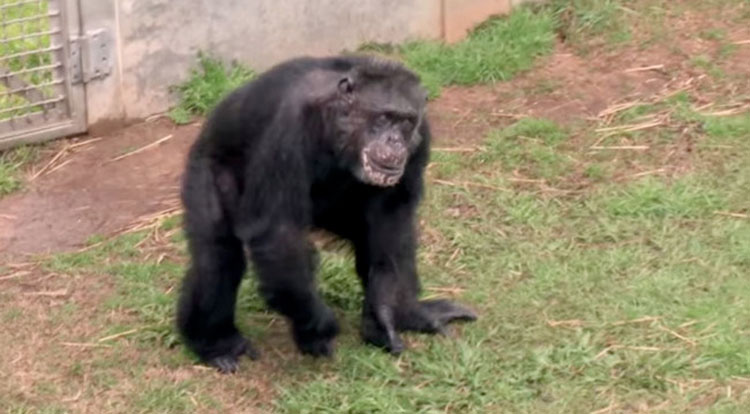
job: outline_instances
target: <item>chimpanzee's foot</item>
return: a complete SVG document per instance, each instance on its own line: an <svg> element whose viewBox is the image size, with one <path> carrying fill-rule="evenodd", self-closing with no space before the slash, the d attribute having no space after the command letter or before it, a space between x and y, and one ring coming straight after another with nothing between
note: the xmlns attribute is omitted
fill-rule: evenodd
<svg viewBox="0 0 750 414"><path fill-rule="evenodd" d="M227 374L236 372L239 366L239 358L244 355L248 356L251 360L257 360L259 356L258 352L254 349L248 340L237 334L230 338L224 339L222 344L217 346L225 347L227 350L223 353L217 356L206 359L207 364L216 368L220 373Z"/></svg>
<svg viewBox="0 0 750 414"><path fill-rule="evenodd" d="M310 355L315 357L326 356L332 356L334 352L334 339L340 330L338 323L332 311L326 307L322 310L318 316L304 325L293 324L293 336L299 350L303 354Z"/></svg>
<svg viewBox="0 0 750 414"><path fill-rule="evenodd" d="M477 319L477 315L469 309L463 306L447 300L423 300L415 303L405 309L394 309L386 305L376 306L364 315L362 322L362 336L365 342L382 348L395 355L400 354L404 349L404 344L396 331L412 331L432 334L437 333L444 333L447 325L455 321L473 321Z"/></svg>

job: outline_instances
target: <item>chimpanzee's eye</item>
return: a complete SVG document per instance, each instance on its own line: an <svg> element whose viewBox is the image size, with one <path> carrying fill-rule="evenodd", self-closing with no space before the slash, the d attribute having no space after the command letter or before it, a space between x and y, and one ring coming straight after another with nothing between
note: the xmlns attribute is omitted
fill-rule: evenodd
<svg viewBox="0 0 750 414"><path fill-rule="evenodd" d="M383 127L388 125L389 121L388 116L385 114L380 114L375 120L375 125L379 127Z"/></svg>

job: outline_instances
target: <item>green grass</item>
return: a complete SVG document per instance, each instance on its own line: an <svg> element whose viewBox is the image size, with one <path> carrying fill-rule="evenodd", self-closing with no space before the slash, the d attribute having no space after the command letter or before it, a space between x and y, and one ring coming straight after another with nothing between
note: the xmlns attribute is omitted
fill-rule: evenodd
<svg viewBox="0 0 750 414"><path fill-rule="evenodd" d="M746 282L750 244L750 222L715 216L717 210L743 208L750 199L729 201L728 196L743 187L738 172L719 178L706 171L671 182L649 177L623 185L607 185L580 198L550 200L543 196L432 186L424 214L433 232L441 233L443 242L430 245L422 263L431 284L450 283L467 289L463 296L479 304L484 314L478 323L466 326L458 337L448 340L413 338L421 345L398 363L386 356L347 341L334 371L315 375L315 381L282 393L278 412L369 412L378 407L388 412L440 412L445 409L460 412L589 412L609 406L610 400L601 390L623 403L671 401L665 412L685 413L700 394L698 389L680 394L674 384L696 378L710 378L718 385L750 374L750 338L742 329L750 320ZM498 136L530 135L548 143L561 142L561 132L549 123L532 119L489 137L490 146ZM455 181L486 181L487 173L462 164L452 167ZM460 205L476 205L478 214L454 220L441 212ZM750 399L740 396L738 401L717 401L727 412L739 412ZM460 158L440 157L438 163L464 163ZM549 321L571 321L569 326L554 327ZM697 343L695 347L670 331ZM449 258L457 249L459 256L451 262ZM734 125L737 120L714 121Z"/></svg>
<svg viewBox="0 0 750 414"><path fill-rule="evenodd" d="M441 42L425 41L414 41L395 46L368 44L361 47L359 51L385 53L402 60L419 74L431 97L438 97L443 86L481 84L507 80L520 72L530 68L538 57L550 52L554 44L554 20L551 14L544 10L533 11L529 8L522 8L508 16L492 19L478 27L464 40L454 45L447 45ZM202 54L198 59L198 67L192 70L188 80L173 88L180 96L179 103L169 114L176 123L189 122L195 115L204 115L227 93L255 76L253 71L239 65L226 66L222 62Z"/></svg>
<svg viewBox="0 0 750 414"><path fill-rule="evenodd" d="M697 55L691 59L691 64L697 68L699 68L703 70L716 80L719 80L725 77L726 75L722 69L716 64L715 60L710 57L706 55Z"/></svg>
<svg viewBox="0 0 750 414"><path fill-rule="evenodd" d="M737 141L742 145L750 134L750 116L749 114L735 116L722 118L720 117L709 117L704 120L703 127L708 135L719 140L730 141Z"/></svg>
<svg viewBox="0 0 750 414"><path fill-rule="evenodd" d="M3 152L0 152L0 197L7 195L20 189L23 187L23 170L26 165L36 160L38 156L38 152L36 148L31 146L25 146Z"/></svg>
<svg viewBox="0 0 750 414"><path fill-rule="evenodd" d="M76 341L97 345L103 337L131 332L104 343L111 347L79 350L84 356L67 365L53 336L54 353L37 355L55 361L47 366L53 378L62 365L66 382L42 378L30 387L34 399L14 392L0 402L10 412L66 412L68 398L83 388L79 403L105 406L115 412L182 413L244 410L274 413L662 413L671 414L746 413L750 404L750 219L750 145L750 114L710 115L743 100L748 91L730 92L709 109L700 90L688 90L657 102L646 103L618 113L606 126L629 125L664 114L667 124L646 130L601 137L599 121L569 120L564 125L545 118L522 118L489 132L472 152L433 152L425 202L421 205L419 265L426 297L451 296L476 308L481 318L474 323L454 326L448 337L405 334L409 349L397 358L362 344L357 334L362 295L350 250L337 245L323 249L318 277L320 294L335 309L343 328L332 360L315 360L295 355L286 326L262 304L251 271L239 290L237 325L263 350L261 362L244 361L237 376L225 377L193 367L195 360L173 332L174 304L187 259L178 217L165 220L158 229L161 243L148 231L107 240L94 238L88 251L53 256L44 261L43 273L76 291L101 285L111 289ZM439 88L452 83L493 81L523 65L502 66L499 59L486 74L459 45L440 47L421 42L416 66ZM570 1L552 3L570 12L567 29L585 45L609 44L608 31L629 30L607 21L621 19L625 2ZM193 101L185 115L204 112L233 83L245 77L209 60L183 88ZM494 20L467 38L478 55L513 51L498 39L517 39L525 34L507 28L533 27L550 9L539 15L529 11L512 26L511 18ZM37 316L21 307L28 296L7 294L2 299L10 303L0 315L9 332L30 326ZM43 319L71 322L86 304L71 301L55 306ZM593 145L635 144L649 147L646 151L591 150ZM408 50L395 47L380 52L406 56Z"/></svg>
<svg viewBox="0 0 750 414"><path fill-rule="evenodd" d="M710 115L711 110L708 110L709 114L696 112L693 108L693 104L689 96L683 92L671 98L666 104L673 110L674 116L682 122L688 124L698 124L706 136L704 142L700 142L699 145L730 145L745 151L748 147L747 136L750 135L750 114L745 113L729 116L716 116Z"/></svg>
<svg viewBox="0 0 750 414"><path fill-rule="evenodd" d="M192 70L187 80L172 88L179 96L179 103L170 112L171 119L176 123L180 124L190 122L194 116L206 115L226 94L255 77L254 71L238 64L227 65L219 60L201 53L198 57L197 67Z"/></svg>
<svg viewBox="0 0 750 414"><path fill-rule="evenodd" d="M629 2L620 0L554 0L549 5L555 14L558 30L567 43L571 44L580 52L586 53L595 47L603 44L616 45L629 40L632 35L629 28L625 6Z"/></svg>
<svg viewBox="0 0 750 414"><path fill-rule="evenodd" d="M453 45L429 41L415 41L399 46L396 53L411 68L418 72L432 97L438 96L442 87L450 85L462 85L483 84L507 80L520 72L531 68L537 58L550 52L554 44L554 20L551 14L544 10L533 11L529 8L521 8L508 16L492 19L484 23L471 32L467 38Z"/></svg>
<svg viewBox="0 0 750 414"><path fill-rule="evenodd" d="M671 401L666 412L685 413L699 392L680 394L674 384L707 377L719 384L750 374L750 338L742 329L750 320L746 282L750 241L750 222L715 216L715 210L741 208L749 199L731 205L723 195L741 188L728 176L723 187L706 174L669 182L647 177L624 186L607 185L580 198L550 200L542 196L432 186L423 215L443 242L430 244L421 259L428 286L451 284L467 289L463 296L479 306L483 317L452 339L409 337L419 345L398 361L346 338L334 365L303 386L285 386L277 403L278 412L341 412L364 413L379 409L396 413L427 412L591 412L608 406L610 394L622 403ZM459 205L475 205L478 216L452 219L441 212ZM487 174L459 165L453 179L480 182ZM726 410L739 410L742 403L725 401ZM698 343L694 346L674 335L670 331ZM572 321L556 328L550 321ZM451 262L450 258L456 250L461 253Z"/></svg>
<svg viewBox="0 0 750 414"><path fill-rule="evenodd" d="M725 39L727 35L726 30L722 28L713 28L704 30L699 33L699 37L705 40L709 40L720 41Z"/></svg>
<svg viewBox="0 0 750 414"><path fill-rule="evenodd" d="M177 334L173 332L171 316L174 304L174 297L167 293L170 287L174 287L183 273L182 267L169 260L164 260L158 263L141 260L138 244L144 240L145 234L141 232L126 235L112 240L91 240L94 247L82 253L60 254L52 257L43 264L48 271L70 274L84 274L94 272L103 272L110 275L114 278L117 294L103 304L107 311L125 311L137 316L141 325L137 337L145 342L171 346L177 342ZM127 327L115 326L103 333L103 337L133 328Z"/></svg>
<svg viewBox="0 0 750 414"><path fill-rule="evenodd" d="M750 375L750 292L746 288L750 265L750 220L715 214L719 212L744 211L750 203L746 189L750 179L746 168L732 168L750 163L750 151L744 150L721 169L708 160L721 155L706 150L699 170L674 178L646 177L622 183L609 182L607 170L617 162L575 155L598 183L586 192L569 196L524 189L508 192L485 188L430 185L421 212L425 240L418 255L426 296L439 295L437 288L460 288L460 300L476 306L481 316L476 323L456 326L450 338L406 334L410 349L398 359L362 344L357 335L361 294L349 249L330 248L322 252L318 281L325 300L335 308L344 327L334 360L285 362L274 377L275 397L259 409L281 413L360 413L507 412L530 413L594 412L615 403L622 406L665 404L664 413L742 412L750 400L742 385ZM142 355L158 354L158 363L176 370L195 361L172 331L173 305L184 267L184 238L175 237L168 258L157 262L158 253L145 258L142 252L147 232L106 241L83 253L55 256L45 268L58 274L79 275L110 274L116 288L101 312L130 315L125 323L102 325L98 338L136 329L129 337ZM457 181L509 186L507 179L518 169L546 181L565 180L570 171L571 137L582 132L544 119L527 118L488 135L479 154L436 153L434 175ZM199 412L194 404L214 404L204 377L185 381L137 380L139 393L127 405L136 411ZM272 329L266 322L271 316L258 296L251 273L240 290L238 324L257 344L275 343L287 330ZM705 118L702 139L732 141L747 136L747 116ZM143 360L127 368L127 377L140 378L148 366ZM706 393L716 393L718 399L701 410L696 405ZM179 221L172 219L162 224L161 231L175 230ZM241 375L254 376L252 362L247 362ZM726 387L734 388L734 394L727 398ZM669 104L688 103L680 97Z"/></svg>
<svg viewBox="0 0 750 414"><path fill-rule="evenodd" d="M158 383L156 384L147 384L141 395L135 400L133 406L139 412L181 413L195 412L189 398L189 394L187 390L189 384Z"/></svg>
<svg viewBox="0 0 750 414"><path fill-rule="evenodd" d="M54 405L46 406L42 407L29 405L19 405L15 404L7 407L7 414L64 414L68 412L67 410L61 407Z"/></svg>
<svg viewBox="0 0 750 414"><path fill-rule="evenodd" d="M480 151L469 157L463 157L454 153L433 153L435 177L441 179L450 179L456 176L461 170L471 168L484 173L479 180L486 184L505 185L503 174L515 172L520 173L529 179L544 179L553 181L569 172L572 165L571 160L561 150L566 144L569 138L569 130L547 119L531 118L524 118L510 125L506 128L492 131L485 140Z"/></svg>
<svg viewBox="0 0 750 414"><path fill-rule="evenodd" d="M668 23L673 17L682 15L687 11L694 11L713 16L719 16L728 11L731 19L742 23L750 14L750 7L746 0L715 0L707 1L693 0L678 2L659 0L551 0L546 5L556 17L557 30L563 40L578 53L585 56L593 51L609 51L636 42L642 51L656 44L671 45L678 39ZM727 36L726 30L720 27L715 27L698 31L695 36L709 41L724 41Z"/></svg>
<svg viewBox="0 0 750 414"><path fill-rule="evenodd" d="M707 186L701 185L685 179L669 185L661 181L653 179L645 179L614 193L604 201L604 208L610 215L626 217L682 217L686 218L706 216L723 209L726 203L718 193L712 190Z"/></svg>
<svg viewBox="0 0 750 414"><path fill-rule="evenodd" d="M519 121L505 129L492 132L486 141L485 150L476 156L478 162L498 165L506 171L521 171L527 174L529 178L535 178L552 179L563 174L570 164L570 160L563 155L558 149L567 139L568 135L564 129L549 120L541 119L526 118Z"/></svg>

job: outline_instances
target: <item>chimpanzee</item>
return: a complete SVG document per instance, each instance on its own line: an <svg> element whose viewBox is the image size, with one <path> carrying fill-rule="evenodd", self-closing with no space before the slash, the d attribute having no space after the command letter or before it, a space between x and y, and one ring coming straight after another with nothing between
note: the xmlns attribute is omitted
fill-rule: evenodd
<svg viewBox="0 0 750 414"><path fill-rule="evenodd" d="M178 328L187 345L206 363L225 373L236 371L241 354L256 360L257 353L234 324L237 291L246 268L246 250L259 279L259 291L269 307L290 320L292 336L300 353L316 356L332 356L334 337L340 332L336 317L317 292L314 277L317 256L307 231L322 228L350 242L354 248L356 272L364 289L361 334L364 341L398 355L405 347L397 331L441 333L450 321L477 319L471 310L447 300L417 300L420 288L416 265L416 211L423 192L423 172L428 161L430 130L425 114L427 96L417 76L398 62L371 56L347 55L321 58L303 57L283 62L226 96L210 114L189 153L181 194L185 210L184 222L191 262L183 282L177 316Z"/></svg>

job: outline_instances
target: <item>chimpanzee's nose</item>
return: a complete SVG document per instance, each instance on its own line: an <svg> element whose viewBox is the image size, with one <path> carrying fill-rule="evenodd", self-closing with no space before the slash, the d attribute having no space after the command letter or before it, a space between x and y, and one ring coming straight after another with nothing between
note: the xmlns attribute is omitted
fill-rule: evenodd
<svg viewBox="0 0 750 414"><path fill-rule="evenodd" d="M386 137L386 143L375 148L374 154L376 161L383 166L394 168L400 166L405 161L407 149L400 140L397 135L394 135L395 139L391 139L391 135Z"/></svg>

